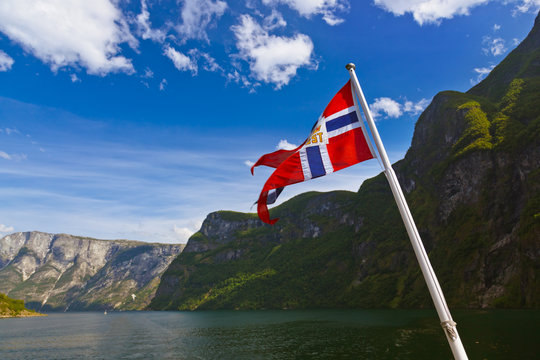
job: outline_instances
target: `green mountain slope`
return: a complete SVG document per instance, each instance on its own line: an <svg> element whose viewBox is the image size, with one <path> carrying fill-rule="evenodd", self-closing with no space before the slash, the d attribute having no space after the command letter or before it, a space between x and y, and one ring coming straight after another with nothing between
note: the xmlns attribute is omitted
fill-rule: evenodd
<svg viewBox="0 0 540 360"><path fill-rule="evenodd" d="M20 300L13 299L2 293L0 293L0 318L11 317L16 317L39 316L43 315L31 310L25 308L24 301Z"/></svg>
<svg viewBox="0 0 540 360"><path fill-rule="evenodd" d="M540 307L540 35L540 21L538 17L531 33L486 79L466 93L447 91L439 93L418 120L411 146L404 159L393 164L450 307ZM166 270L150 307L154 309L375 307L431 307L431 301L385 177L381 174L364 182L358 192L304 193L272 210L272 216L282 219L273 227L261 223L255 215L221 211L208 215L199 232L191 237L185 249Z"/></svg>

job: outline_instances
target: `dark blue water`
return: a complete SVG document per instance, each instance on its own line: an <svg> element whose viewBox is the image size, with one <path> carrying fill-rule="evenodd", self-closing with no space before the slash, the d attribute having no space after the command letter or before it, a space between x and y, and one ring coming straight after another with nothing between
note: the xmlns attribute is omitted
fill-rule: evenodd
<svg viewBox="0 0 540 360"><path fill-rule="evenodd" d="M76 313L50 314L46 317L11 319L0 319L0 359L386 359L452 359L451 354L436 316L433 311L383 310L319 310L315 311L217 311L195 312L146 312ZM540 359L540 311L459 311L453 314L470 359Z"/></svg>

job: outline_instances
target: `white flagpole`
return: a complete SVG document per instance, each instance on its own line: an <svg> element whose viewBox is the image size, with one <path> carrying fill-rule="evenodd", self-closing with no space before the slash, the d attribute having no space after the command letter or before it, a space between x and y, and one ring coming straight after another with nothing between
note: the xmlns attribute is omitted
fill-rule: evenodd
<svg viewBox="0 0 540 360"><path fill-rule="evenodd" d="M441 288L432 267L409 209L395 173L391 165L369 109L355 72L355 65L350 63L345 66L349 72L354 89L359 99L376 146L385 170L386 175L413 248L440 320L454 357L457 360L466 360L468 358L456 328L456 324L452 318Z"/></svg>

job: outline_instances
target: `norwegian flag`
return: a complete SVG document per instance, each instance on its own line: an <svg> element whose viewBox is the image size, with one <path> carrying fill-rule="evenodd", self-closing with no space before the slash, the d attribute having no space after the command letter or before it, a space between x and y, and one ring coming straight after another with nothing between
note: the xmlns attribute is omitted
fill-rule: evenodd
<svg viewBox="0 0 540 360"><path fill-rule="evenodd" d="M267 205L274 203L285 186L315 178L337 171L355 164L375 157L373 150L353 95L351 82L349 80L338 93L334 96L313 128L310 135L302 145L292 150L280 150L264 155L255 163L251 169L252 175L255 167L262 165L276 168L265 184L257 201L258 215L264 223L273 224L279 219L270 219Z"/></svg>

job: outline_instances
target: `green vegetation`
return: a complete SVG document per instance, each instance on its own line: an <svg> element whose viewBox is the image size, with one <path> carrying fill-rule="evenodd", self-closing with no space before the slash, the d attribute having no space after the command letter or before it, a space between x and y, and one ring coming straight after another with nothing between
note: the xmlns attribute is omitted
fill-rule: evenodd
<svg viewBox="0 0 540 360"><path fill-rule="evenodd" d="M492 139L490 133L490 123L487 118L486 113L483 112L479 103L472 101L459 106L457 110L466 110L465 120L467 121L467 126L461 138L454 144L453 149L456 157L462 156L472 151L485 150L489 150L493 148Z"/></svg>
<svg viewBox="0 0 540 360"><path fill-rule="evenodd" d="M42 315L30 310L26 309L23 300L13 299L2 293L0 293L0 318L5 317L14 317L33 316L37 316Z"/></svg>

